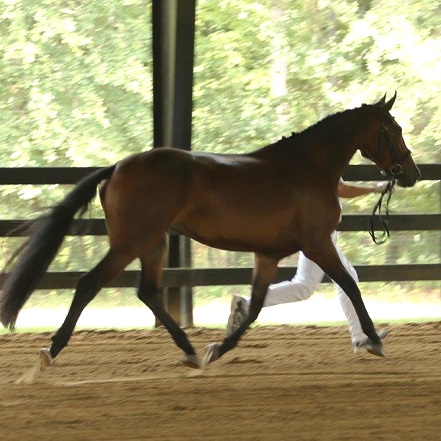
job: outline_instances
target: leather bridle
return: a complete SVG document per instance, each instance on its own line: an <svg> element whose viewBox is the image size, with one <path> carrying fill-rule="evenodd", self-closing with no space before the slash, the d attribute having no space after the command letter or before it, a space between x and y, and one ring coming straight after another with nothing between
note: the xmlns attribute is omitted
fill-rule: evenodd
<svg viewBox="0 0 441 441"><path fill-rule="evenodd" d="M406 150L403 156L399 159L394 147L394 146L390 137L388 128L385 125L380 114L379 118L381 127L378 145L378 153L383 147L383 138L386 138L386 143L392 158L393 163L389 170L389 172L392 177L389 181L387 187L382 193L379 200L375 206L371 215L369 232L373 241L377 244L382 244L390 237L389 226L389 204L396 181L404 172L403 170L402 163L411 155L411 151L406 146ZM382 236L380 239L375 235L374 221L376 214L378 216L382 231ZM365 151L364 154L382 169L381 165L369 154ZM385 215L382 214L382 209L383 199L387 195L386 202ZM381 173L387 176L387 172L381 169Z"/></svg>
<svg viewBox="0 0 441 441"><path fill-rule="evenodd" d="M403 156L400 158L397 157L397 153L394 148L392 141L390 137L388 128L384 124L380 117L381 130L380 133L378 150L382 149L382 141L385 136L388 148L390 153L393 160L393 163L389 170L391 175L396 178L403 174L403 170L402 163L411 155L411 151L405 146L406 150Z"/></svg>
<svg viewBox="0 0 441 441"><path fill-rule="evenodd" d="M381 165L368 151L364 150L364 155L378 165L381 170L381 173L387 177L388 173L395 179L404 173L402 163L411 155L411 151L405 146L406 150L404 154L401 158L398 158L397 152L395 150L394 145L389 135L389 131L380 115L379 116L380 126L381 126L379 138L378 143L377 153L379 153L383 147L383 139L386 138L386 144L393 161L392 165L387 172Z"/></svg>

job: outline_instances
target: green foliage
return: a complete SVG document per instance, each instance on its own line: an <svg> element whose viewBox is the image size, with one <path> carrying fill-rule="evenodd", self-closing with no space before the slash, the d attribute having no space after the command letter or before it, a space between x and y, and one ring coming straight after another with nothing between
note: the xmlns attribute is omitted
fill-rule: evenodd
<svg viewBox="0 0 441 441"><path fill-rule="evenodd" d="M419 1L404 4L395 0L386 1L315 1L271 0L239 2L200 0L198 11L194 138L194 148L210 151L247 151L293 131L300 131L330 113L378 100L384 93L398 91L398 99L394 109L397 119L403 127L409 145L415 147L415 158L421 162L439 162L441 158L440 136L437 127L441 110L441 103L438 98L441 91L441 39L439 34L440 8L435 2Z"/></svg>
<svg viewBox="0 0 441 441"><path fill-rule="evenodd" d="M107 165L132 152L142 150L151 145L152 132L150 108L152 95L149 49L151 36L148 2L108 0L104 3L67 1L62 3L51 0L9 0L2 11L0 23L0 77L2 85L0 92L0 127L1 158L4 166L91 165Z"/></svg>

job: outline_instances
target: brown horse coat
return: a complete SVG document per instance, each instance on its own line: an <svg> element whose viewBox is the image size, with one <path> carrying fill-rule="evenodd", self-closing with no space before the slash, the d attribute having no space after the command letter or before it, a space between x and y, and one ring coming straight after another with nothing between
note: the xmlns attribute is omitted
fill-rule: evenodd
<svg viewBox="0 0 441 441"><path fill-rule="evenodd" d="M101 288L137 257L141 263L141 278L138 295L170 332L176 343L185 353L184 363L193 366L199 365L195 352L185 333L165 310L158 298L169 232L176 231L209 246L229 250L254 252L255 259L249 315L239 329L220 344L211 346L206 355L206 362L213 361L235 346L242 335L259 314L269 285L275 277L280 259L301 250L343 288L353 303L364 332L382 352L382 346L363 303L359 288L340 262L330 236L337 227L340 215L340 207L337 195L338 182L357 149L404 187L414 185L420 174L402 137L401 129L389 113L396 96L386 103L384 97L379 103L345 111L326 118L303 132L290 136L249 154L225 155L189 152L171 148L155 149L128 157L114 166L100 170L84 179L48 215L37 221L37 226L24 247L19 249L20 258L4 284L0 299L0 318L5 326L14 326L18 313L55 256L71 224L76 212L85 208L92 198L100 181L106 180L100 193L109 236L109 251L96 267L79 280L72 304L64 323L54 336L50 350L45 350L46 364L50 363L68 342L81 312Z"/></svg>

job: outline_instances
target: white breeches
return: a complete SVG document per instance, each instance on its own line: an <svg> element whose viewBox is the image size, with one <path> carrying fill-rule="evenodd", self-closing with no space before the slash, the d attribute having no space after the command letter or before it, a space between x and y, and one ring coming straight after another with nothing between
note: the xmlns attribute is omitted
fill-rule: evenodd
<svg viewBox="0 0 441 441"><path fill-rule="evenodd" d="M280 304L300 301L308 299L316 290L323 279L324 273L322 269L312 261L306 258L304 254L300 251L298 261L297 271L292 281L285 281L270 285L264 304L264 307L272 306ZM342 289L336 283L337 295L348 322L349 330L353 342L361 340L365 338L357 315L351 301ZM359 280L357 273L349 261L337 245L337 232L332 233L332 240L343 265L358 285Z"/></svg>

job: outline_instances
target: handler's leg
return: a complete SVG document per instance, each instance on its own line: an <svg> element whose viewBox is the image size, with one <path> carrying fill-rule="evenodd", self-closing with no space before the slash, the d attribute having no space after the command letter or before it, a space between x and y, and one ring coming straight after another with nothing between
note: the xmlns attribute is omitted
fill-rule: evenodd
<svg viewBox="0 0 441 441"><path fill-rule="evenodd" d="M323 240L317 249L311 248L305 253L310 259L315 261L326 273L329 277L337 283L350 299L356 313L363 332L370 339L369 346L365 348L370 352L376 355L384 356L381 340L375 330L372 320L371 320L363 302L360 291L356 282L345 268L330 237L326 240Z"/></svg>
<svg viewBox="0 0 441 441"><path fill-rule="evenodd" d="M251 299L247 313L243 315L243 320L235 331L231 335L227 335L221 344L214 343L207 346L204 358L204 364L210 363L218 359L225 353L229 351L235 347L240 339L250 326L257 318L263 306L269 285L276 275L278 268L278 260L264 255L255 254L255 263L252 280L252 288Z"/></svg>
<svg viewBox="0 0 441 441"><path fill-rule="evenodd" d="M349 298L343 290L338 284L335 284L337 289L337 295L347 320L353 346L354 352L358 352L368 350L369 344L370 343L368 337L364 334L358 317L352 303ZM344 267L358 285L359 281L358 274L353 266L338 246L336 242L337 236L333 235L332 237L335 248ZM389 331L385 329L378 330L378 335L382 341L385 341L389 335Z"/></svg>
<svg viewBox="0 0 441 441"><path fill-rule="evenodd" d="M362 330L361 325L355 310L351 301L342 288L337 284L335 284L337 289L337 296L347 320L352 342L354 344L359 341L364 341L366 337ZM358 286L359 280L358 275L355 269L339 247L337 243L337 233L335 231L331 237L333 243L341 262L346 270L357 284Z"/></svg>
<svg viewBox="0 0 441 441"><path fill-rule="evenodd" d="M323 270L315 263L309 259L301 252L299 254L297 269L296 273L292 280L288 281L283 281L269 286L267 295L264 302L264 307L274 306L275 305L300 301L308 299L315 291L322 280L324 276Z"/></svg>
<svg viewBox="0 0 441 441"><path fill-rule="evenodd" d="M323 271L319 266L309 259L301 252L299 254L297 269L296 273L292 280L273 284L269 286L263 307L275 306L276 305L300 301L308 299L315 291L322 280L324 275ZM233 296L231 304L231 309L226 328L226 334L231 335L238 329L248 312L250 301L240 296Z"/></svg>

